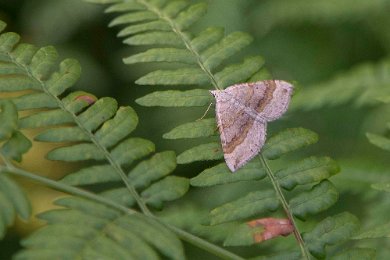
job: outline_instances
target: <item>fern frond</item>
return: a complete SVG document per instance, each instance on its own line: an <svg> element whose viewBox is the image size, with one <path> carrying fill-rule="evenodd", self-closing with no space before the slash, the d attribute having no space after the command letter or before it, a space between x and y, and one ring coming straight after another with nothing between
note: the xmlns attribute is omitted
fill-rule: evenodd
<svg viewBox="0 0 390 260"><path fill-rule="evenodd" d="M348 0L341 2L330 0L331 1L324 0L316 1L315 3L309 0L301 0L285 1L281 0L271 1L266 0L259 3L253 10L256 15L256 19L254 22L260 26L256 26L256 28L259 32L264 34L274 27L280 25L285 25L300 24L306 22L321 24L330 24L342 21L357 21L366 17L367 13L374 15L389 9L389 1L375 0L369 3L363 0ZM304 14L301 10L305 10Z"/></svg>
<svg viewBox="0 0 390 260"><path fill-rule="evenodd" d="M160 259L155 250L167 257L171 259L183 259L184 255L180 240L163 226L147 219L137 214L129 215L100 204L80 198L72 197L66 197L56 201L56 204L65 208L48 211L43 213L38 216L49 224L44 227L23 241L22 245L28 249L23 250L16 255L15 259L38 259L69 258L69 259L98 257L122 259Z"/></svg>
<svg viewBox="0 0 390 260"><path fill-rule="evenodd" d="M36 139L45 142L66 142L63 146L50 150L47 155L48 159L70 162L75 161L98 161L64 177L62 184L81 185L122 181L126 184L125 194L118 182L111 186L111 190L104 191L103 195L112 200L125 196L134 202L130 206L139 208L146 214L151 214L147 206L161 208L163 203L183 196L189 188L189 180L182 177L167 176L176 168L176 155L172 152L155 153L149 160L138 161L154 152L154 144L147 140L129 136L138 123L138 117L131 107L118 107L115 100L107 97L99 99L85 92L70 92L66 91L79 79L80 67L77 61L69 59L62 61L57 69L57 53L53 47L36 48L28 44L18 44L19 36L13 33L2 33L0 37L0 57L2 65L0 69L1 91L14 92L23 90L22 94L16 93L6 100L0 100L0 118L2 122L0 129L0 137L4 142L0 151L6 165L10 160L21 160L21 155L31 147L31 142L15 128L44 128ZM174 234L149 222L145 216L131 221L122 216L123 225L135 232L134 228L141 228L143 235L134 235L134 233L119 233L120 227L115 227L112 231L113 240L106 238L104 233L92 229L102 229L104 221L115 222L117 218L114 210L89 202L75 198L59 200L58 204L71 208L71 210L49 212L44 214L51 223L42 234L38 233L26 242L27 250L18 257L23 258L51 258L68 256L72 254L103 255L124 258L129 254L128 241L123 240L122 235L133 240L140 240L139 236L154 241L160 230L162 235L159 242L148 242L170 258L183 259L181 244ZM16 212L26 219L29 214L29 207L19 188L5 175L2 167L0 189L0 200L5 209L0 222L3 237L4 227L11 224ZM90 239L88 234L96 234L96 239L79 252L80 244L70 234L74 229L70 226L66 228L62 225L79 225L85 223L84 242L89 243ZM63 232L63 239L50 240L45 234L55 234L54 230ZM17 112L26 109L35 111L17 120ZM56 250L58 243L70 246L69 250ZM113 241L124 243L121 247ZM119 196L110 196L106 194L119 194ZM175 249L169 245L173 241ZM16 107L10 102L15 101ZM152 255L149 251L145 256ZM56 224L60 224L60 230ZM91 251L92 247L96 252Z"/></svg>
<svg viewBox="0 0 390 260"><path fill-rule="evenodd" d="M237 32L224 36L222 29L211 27L194 36L190 31L190 25L195 22L203 12L199 11L192 16L188 10L204 8L199 5L186 5L187 1L163 1L135 0L136 5L129 7L122 1L107 8L121 13L114 23L118 23L118 19L128 19L123 22L129 25L118 34L129 36L123 43L134 45L144 45L145 51L123 59L125 63L134 64L149 62L171 62L169 69L165 69L162 63L160 69L151 72L138 79L136 83L140 85L183 85L184 91L170 90L154 92L136 100L139 104L147 106L181 107L206 106L212 99L205 88L222 89L234 83L265 79L269 76L263 66L264 61L259 57L249 57L236 64L230 64L230 58L251 43L251 37L241 32ZM221 205L211 212L211 224L217 224L232 221L244 221L268 214L282 206L294 228L294 234L301 248L302 257L310 259L310 252L314 255L320 255L316 247L308 247L308 241L304 241L294 218L307 219L309 215L316 214L330 207L337 201L338 193L328 178L337 173L339 169L331 159L311 157L293 165L291 168L281 169L278 177L269 167L267 161L276 159L283 155L316 142L318 138L316 134L306 129L297 128L284 131L266 141L259 162L252 161L233 176L224 164L212 167L191 180L193 186L208 186L248 180L260 180L266 176L270 178L274 191L250 193L234 201ZM163 136L169 139L178 139L210 137L211 141L189 148L177 157L178 164L187 164L195 161L220 160L223 156L220 143L214 141L216 134L212 118L192 122L178 126ZM256 243L252 233L247 231L245 234L250 241L247 245ZM282 187L293 191L288 201L282 191ZM332 240L340 242L338 231L329 235ZM348 230L341 230L340 233L349 238ZM297 173L293 176L283 176L283 172ZM140 16L144 17L136 23L132 19ZM191 22L184 25L182 21L186 17ZM229 238L234 240L234 234Z"/></svg>
<svg viewBox="0 0 390 260"><path fill-rule="evenodd" d="M355 236L354 235L354 239L362 239L381 238L389 238L390 236L390 223L386 223L386 224L379 225L370 229L366 231L364 231Z"/></svg>
<svg viewBox="0 0 390 260"><path fill-rule="evenodd" d="M366 135L370 143L384 150L389 151L390 151L390 140L389 138L385 136L372 133L366 133ZM385 191L390 192L390 183L388 182L382 182L380 183L372 184L371 187L377 190ZM384 103L389 103L390 101L390 96L382 96L381 99ZM387 124L387 128L390 129L390 124L389 121Z"/></svg>
<svg viewBox="0 0 390 260"><path fill-rule="evenodd" d="M197 176L191 179L191 185L203 187L250 180L260 180L268 176L277 192L269 191L255 191L235 200L219 206L211 211L210 216L212 225L234 221L245 222L252 219L264 218L282 206L285 211L290 213L292 217L304 220L329 208L338 200L338 192L334 186L328 179L339 172L339 168L335 161L327 157L318 157L312 156L299 161L290 163L286 168L279 169L274 174L268 165L267 160L274 160L288 153L317 142L318 137L314 132L301 128L285 130L268 139L262 153L263 163L254 160L233 175L224 163L205 170ZM256 232L243 223L223 241L225 245L250 245L256 243L252 232ZM289 193L285 195L279 188L283 188ZM309 247L308 248L313 255L318 254ZM347 233L343 234L349 237Z"/></svg>
<svg viewBox="0 0 390 260"><path fill-rule="evenodd" d="M332 259L340 260L345 259L360 259L365 260L376 259L376 250L369 248L351 248L333 256Z"/></svg>
<svg viewBox="0 0 390 260"><path fill-rule="evenodd" d="M351 103L356 106L360 106L376 104L378 103L378 98L390 95L390 61L386 59L375 64L371 63L362 64L358 65L343 73L342 73L327 81L308 87L298 95L294 97L294 101L292 104L291 109L298 109L311 110L323 107L337 106L344 104ZM336 95L333 93L339 93Z"/></svg>
<svg viewBox="0 0 390 260"><path fill-rule="evenodd" d="M322 258L325 256L325 247L329 245L334 245L339 243L344 242L351 237L357 232L359 225L357 218L353 215L347 212L345 212L340 214L327 218L322 221L310 232L304 234L304 238L306 242L307 241L310 251L315 257Z"/></svg>
<svg viewBox="0 0 390 260"><path fill-rule="evenodd" d="M162 201L170 200L183 195L188 188L188 184L173 178L163 179L176 168L175 155L171 152L157 154L148 161L141 162L134 166L134 162L154 152L154 144L145 139L128 137L138 124L138 118L132 107L119 107L114 99L106 97L99 99L85 92L75 92L64 94L78 79L80 72L80 67L77 61L69 59L60 62L58 71L56 71L57 60L57 53L53 47L46 47L39 49L27 44L18 44L19 36L13 33L2 33L0 37L0 47L3 66L0 71L0 80L5 83L1 85L3 91L28 91L23 94L10 98L16 105L18 110L33 109L37 111L20 119L18 124L22 128L46 128L35 139L46 142L67 142L67 145L51 150L47 155L47 159L66 161L79 161L94 160L102 163L86 167L65 177L63 182L73 185L81 185L103 183L110 181L127 181L129 191L140 206L148 200L139 195L137 189L149 198L149 204L161 206ZM161 200L155 200L159 193L158 188L167 188L167 183L172 183L173 179L181 191L163 196ZM5 144L3 148L6 149L9 145ZM162 181L161 185L157 185L158 181ZM11 147L23 147L19 145Z"/></svg>
<svg viewBox="0 0 390 260"><path fill-rule="evenodd" d="M0 239L2 239L5 235L7 228L13 224L16 216L17 215L24 220L29 220L31 213L31 206L24 192L14 180L9 175L5 167L0 165ZM12 102L3 100L0 100L0 158L6 158L9 160L13 160L20 161L23 154L28 151L31 146L31 142L18 130L18 116L16 108Z"/></svg>

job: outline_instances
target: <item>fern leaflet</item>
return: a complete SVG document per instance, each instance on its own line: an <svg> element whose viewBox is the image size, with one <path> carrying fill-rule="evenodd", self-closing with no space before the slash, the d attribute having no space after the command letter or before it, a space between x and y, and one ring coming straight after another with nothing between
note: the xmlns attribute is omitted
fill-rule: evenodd
<svg viewBox="0 0 390 260"><path fill-rule="evenodd" d="M7 227L12 225L15 219L16 214L26 221L30 218L31 212L31 206L24 192L14 180L10 177L6 166L0 165L0 205L1 209L0 214L0 239L2 239L5 235ZM23 154L28 151L31 146L31 142L18 130L18 116L17 111L12 102L4 100L0 100L0 145L0 159L6 159L20 161Z"/></svg>

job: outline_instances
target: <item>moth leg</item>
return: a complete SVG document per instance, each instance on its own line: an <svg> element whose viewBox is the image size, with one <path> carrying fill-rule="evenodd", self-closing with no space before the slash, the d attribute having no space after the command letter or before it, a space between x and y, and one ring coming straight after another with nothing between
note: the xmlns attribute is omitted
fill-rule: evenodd
<svg viewBox="0 0 390 260"><path fill-rule="evenodd" d="M203 119L207 114L211 107L211 105L214 103L211 102L202 116L195 121L199 121Z"/></svg>

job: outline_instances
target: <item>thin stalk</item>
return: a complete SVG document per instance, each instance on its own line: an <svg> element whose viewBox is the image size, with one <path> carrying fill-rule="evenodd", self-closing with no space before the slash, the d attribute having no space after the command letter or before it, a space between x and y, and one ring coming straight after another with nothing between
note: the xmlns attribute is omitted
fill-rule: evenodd
<svg viewBox="0 0 390 260"><path fill-rule="evenodd" d="M37 175L16 167L0 153L0 157L5 165L0 165L0 172L7 172L33 181L54 189L91 200L98 203L105 205L129 215L138 214L143 215L137 211L136 211L118 204L113 201L85 190L62 183ZM144 214L144 216L149 218L163 225L178 236L181 239L214 255L223 259L242 260L243 258L205 240L183 230L165 222L157 217Z"/></svg>
<svg viewBox="0 0 390 260"><path fill-rule="evenodd" d="M292 212L286 199L278 182L275 177L266 160L262 154L261 155L260 153L259 158L273 186L277 196L282 205L283 208L289 220L293 226L294 227L294 231L293 232L301 251L303 259L311 260L310 255L310 254L302 237L299 230L294 218L292 214Z"/></svg>

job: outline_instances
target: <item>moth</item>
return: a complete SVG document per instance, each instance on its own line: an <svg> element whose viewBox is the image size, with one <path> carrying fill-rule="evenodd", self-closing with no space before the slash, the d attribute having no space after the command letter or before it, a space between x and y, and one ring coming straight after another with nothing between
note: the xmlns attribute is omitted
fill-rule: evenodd
<svg viewBox="0 0 390 260"><path fill-rule="evenodd" d="M293 90L293 85L287 82L280 80L267 80L251 83L243 83L230 86L223 90L216 90L210 91L216 101L216 116L224 157L227 165L233 173L259 153L265 142L266 138L266 131L267 123L281 117L287 111Z"/></svg>

